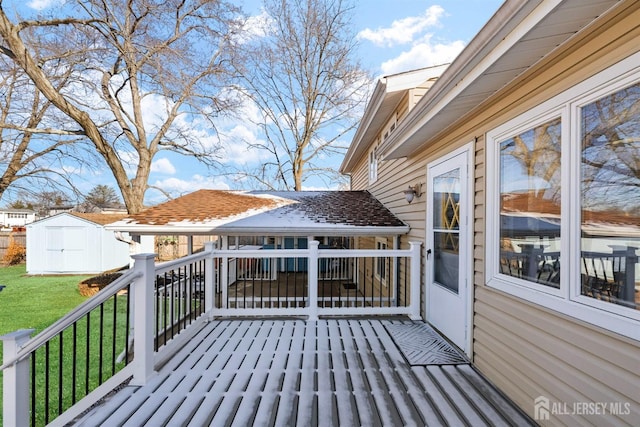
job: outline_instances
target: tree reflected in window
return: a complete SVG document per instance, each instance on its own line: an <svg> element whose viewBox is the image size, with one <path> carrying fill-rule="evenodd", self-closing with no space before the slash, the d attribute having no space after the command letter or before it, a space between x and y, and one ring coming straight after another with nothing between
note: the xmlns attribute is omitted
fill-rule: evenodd
<svg viewBox="0 0 640 427"><path fill-rule="evenodd" d="M501 273L553 287L559 287L561 183L561 119L557 118L530 129L500 143L500 232L501 246L500 269Z"/></svg>
<svg viewBox="0 0 640 427"><path fill-rule="evenodd" d="M636 290L640 283L637 251L640 246L640 84L636 84L584 106L581 110L581 264L582 295L634 308L640 307L640 299Z"/></svg>

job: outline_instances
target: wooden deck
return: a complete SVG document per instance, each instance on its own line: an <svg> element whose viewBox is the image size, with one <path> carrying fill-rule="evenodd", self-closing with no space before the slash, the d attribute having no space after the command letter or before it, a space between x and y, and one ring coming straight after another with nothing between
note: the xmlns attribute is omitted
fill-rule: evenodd
<svg viewBox="0 0 640 427"><path fill-rule="evenodd" d="M385 324L411 321L374 319L322 319L314 322L298 319L238 320L215 320L208 324L143 387L125 387L79 420L75 425L90 426L104 425L113 426L342 426L459 425L480 426L535 425L518 410L488 383L468 364L411 366L400 352L385 328Z"/></svg>

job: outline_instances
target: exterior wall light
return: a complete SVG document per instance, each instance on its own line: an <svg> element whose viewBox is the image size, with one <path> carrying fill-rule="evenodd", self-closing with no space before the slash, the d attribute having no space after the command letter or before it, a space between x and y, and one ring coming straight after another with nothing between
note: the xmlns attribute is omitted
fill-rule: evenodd
<svg viewBox="0 0 640 427"><path fill-rule="evenodd" d="M407 190L403 191L406 200L409 204L413 202L414 197L418 197L418 198L422 195L421 188L421 183L420 185L419 183L414 186L409 186Z"/></svg>

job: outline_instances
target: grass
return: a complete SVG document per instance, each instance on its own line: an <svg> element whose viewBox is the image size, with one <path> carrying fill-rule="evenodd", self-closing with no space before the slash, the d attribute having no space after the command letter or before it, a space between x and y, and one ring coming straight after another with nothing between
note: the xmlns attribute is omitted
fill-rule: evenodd
<svg viewBox="0 0 640 427"><path fill-rule="evenodd" d="M91 276L26 276L25 264L20 265L0 267L0 284L7 286L0 294L0 335L22 329L35 329L33 336L52 324L87 299L80 295L77 286L80 281ZM2 424L2 409L0 405L0 427ZM3 353L0 349L0 361ZM0 383L3 375L0 371Z"/></svg>
<svg viewBox="0 0 640 427"><path fill-rule="evenodd" d="M26 276L25 264L14 266L0 267L0 284L7 286L0 294L0 335L22 329L34 328L38 333L62 317L85 300L86 298L80 295L77 286L80 281L91 276Z"/></svg>

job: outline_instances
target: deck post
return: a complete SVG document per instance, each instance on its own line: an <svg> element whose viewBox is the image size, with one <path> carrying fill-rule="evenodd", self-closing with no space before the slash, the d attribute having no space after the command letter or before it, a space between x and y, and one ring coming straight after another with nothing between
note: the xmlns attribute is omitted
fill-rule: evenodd
<svg viewBox="0 0 640 427"><path fill-rule="evenodd" d="M205 259L205 281L204 285L205 299L205 312L211 320L213 317L213 310L215 307L216 281L215 261L213 253L215 248L215 242L205 242L204 247L205 253L210 254Z"/></svg>
<svg viewBox="0 0 640 427"><path fill-rule="evenodd" d="M230 284L229 281L229 255L224 255L220 258L218 267L221 271L220 278L220 288L222 293L221 308L225 309L228 308L228 288ZM229 250L229 245L228 236L222 236L221 241L222 249L226 251ZM237 265L238 259L236 257L235 267L237 272ZM237 244L236 247L237 250Z"/></svg>
<svg viewBox="0 0 640 427"><path fill-rule="evenodd" d="M133 299L135 307L133 322L134 326L134 372L131 385L144 386L152 374L154 369L153 360L154 324L156 317L154 313L155 254L136 254L131 256L134 260L134 270L142 273L142 277L136 279L133 285Z"/></svg>
<svg viewBox="0 0 640 427"><path fill-rule="evenodd" d="M3 425L6 427L21 427L30 425L29 415L30 367L30 357L17 362L3 371ZM3 358L5 363L13 360L25 343L30 340L30 335L34 332L34 328L16 331L2 336L0 338L3 342Z"/></svg>
<svg viewBox="0 0 640 427"><path fill-rule="evenodd" d="M420 299L421 277L421 242L409 242L411 255L410 268L410 318L414 320L421 320L420 309Z"/></svg>
<svg viewBox="0 0 640 427"><path fill-rule="evenodd" d="M309 298L308 306L309 314L308 319L315 322L318 318L318 268L319 242L316 240L310 240L308 243L309 254L308 263L308 300Z"/></svg>

